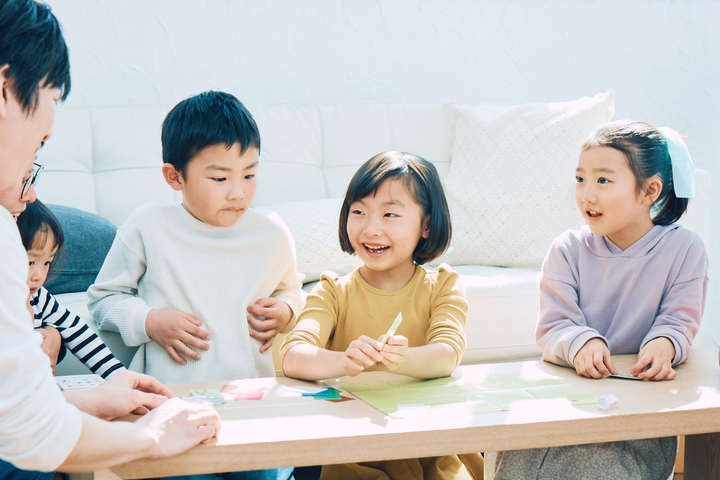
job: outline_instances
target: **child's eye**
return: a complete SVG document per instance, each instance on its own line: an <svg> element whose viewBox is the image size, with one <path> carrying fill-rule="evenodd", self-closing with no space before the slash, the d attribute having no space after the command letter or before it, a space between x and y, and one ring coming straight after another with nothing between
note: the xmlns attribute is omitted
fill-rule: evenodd
<svg viewBox="0 0 720 480"><path fill-rule="evenodd" d="M603 184L605 184L611 182L607 179L602 177L598 179L598 183Z"/></svg>
<svg viewBox="0 0 720 480"><path fill-rule="evenodd" d="M400 216L394 213L387 213L383 215L386 217L391 217L389 218L398 217Z"/></svg>
<svg viewBox="0 0 720 480"><path fill-rule="evenodd" d="M583 183L584 181L584 179L582 177L578 176L576 176L576 179L577 183Z"/></svg>
<svg viewBox="0 0 720 480"><path fill-rule="evenodd" d="M362 211L358 210L353 210L352 209L351 214L356 215L361 215L363 214Z"/></svg>
<svg viewBox="0 0 720 480"><path fill-rule="evenodd" d="M52 260L48 260L50 261L45 262L44 266L49 268L51 266L52 262Z"/></svg>
<svg viewBox="0 0 720 480"><path fill-rule="evenodd" d="M215 182L219 182L217 183L223 182L227 179L223 177L215 177L210 179L214 181Z"/></svg>
<svg viewBox="0 0 720 480"><path fill-rule="evenodd" d="M256 174L249 174L251 175L246 175L243 179L250 180L254 178Z"/></svg>
<svg viewBox="0 0 720 480"><path fill-rule="evenodd" d="M33 266L35 263L36 262L30 261L29 264L29 266Z"/></svg>

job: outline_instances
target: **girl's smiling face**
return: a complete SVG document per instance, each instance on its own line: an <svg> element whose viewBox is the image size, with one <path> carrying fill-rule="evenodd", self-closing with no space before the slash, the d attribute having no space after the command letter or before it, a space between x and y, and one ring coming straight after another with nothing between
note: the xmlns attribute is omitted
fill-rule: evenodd
<svg viewBox="0 0 720 480"><path fill-rule="evenodd" d="M592 147L583 151L580 155L576 172L576 203L593 233L602 236L606 236L623 251L647 233L653 226L649 208L657 198L662 188L662 184L657 176L648 179L642 189L638 192L636 179L625 156L621 151L608 147Z"/></svg>
<svg viewBox="0 0 720 480"><path fill-rule="evenodd" d="M45 283L50 267L58 250L53 232L49 230L47 232L39 231L33 242L32 248L28 250L29 270L27 282L31 295L38 291L41 286Z"/></svg>
<svg viewBox="0 0 720 480"><path fill-rule="evenodd" d="M398 179L390 179L382 183L376 192L350 205L347 227L348 238L355 252L364 263L360 270L361 275L372 286L386 290L394 290L402 287L411 279L415 271L413 256L416 247L421 238L429 238L429 220L404 183Z"/></svg>

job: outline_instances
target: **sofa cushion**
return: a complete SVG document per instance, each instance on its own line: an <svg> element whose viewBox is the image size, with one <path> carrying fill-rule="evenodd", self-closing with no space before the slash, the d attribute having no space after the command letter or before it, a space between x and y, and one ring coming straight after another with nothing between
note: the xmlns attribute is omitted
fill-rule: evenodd
<svg viewBox="0 0 720 480"><path fill-rule="evenodd" d="M341 275L348 273L362 264L359 258L342 252L338 238L338 219L342 199L338 198L298 201L273 206L265 208L275 211L288 226L293 234L296 246L297 270L305 275L305 282L312 282L318 280L323 270L331 270Z"/></svg>
<svg viewBox="0 0 720 480"><path fill-rule="evenodd" d="M453 248L437 261L454 265L492 265L523 268L538 268L552 240L566 229L578 227L584 223L574 201L574 172L582 142L593 129L610 120L613 114L613 91L569 102L495 107L475 107L453 104L447 105L455 121L455 135L450 169L444 183L453 220Z"/></svg>
<svg viewBox="0 0 720 480"><path fill-rule="evenodd" d="M64 259L60 265L59 275L47 282L45 286L52 295L71 292L85 292L95 280L115 237L116 227L107 220L96 215L70 207L55 205L48 205L48 207L58 219L63 229L65 240L63 255Z"/></svg>

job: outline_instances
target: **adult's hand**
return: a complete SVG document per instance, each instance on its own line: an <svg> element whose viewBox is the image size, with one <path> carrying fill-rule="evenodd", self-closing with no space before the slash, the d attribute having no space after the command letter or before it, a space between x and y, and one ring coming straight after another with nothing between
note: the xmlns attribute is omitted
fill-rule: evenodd
<svg viewBox="0 0 720 480"><path fill-rule="evenodd" d="M65 392L65 399L81 410L103 420L111 420L117 417L130 413L142 415L164 403L172 394L170 390L155 379L147 375L129 371L120 371L112 376L105 382L92 390L79 392Z"/></svg>
<svg viewBox="0 0 720 480"><path fill-rule="evenodd" d="M148 458L153 459L171 457L210 439L216 437L221 427L221 421L218 413L210 406L186 402L174 397L136 422L136 425L146 427L152 431L158 443L148 452Z"/></svg>

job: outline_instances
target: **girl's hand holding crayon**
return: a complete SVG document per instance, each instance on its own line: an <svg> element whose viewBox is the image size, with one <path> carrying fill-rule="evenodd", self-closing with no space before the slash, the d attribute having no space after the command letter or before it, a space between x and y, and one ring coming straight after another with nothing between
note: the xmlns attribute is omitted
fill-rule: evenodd
<svg viewBox="0 0 720 480"><path fill-rule="evenodd" d="M630 370L630 374L634 375L641 379L658 380L671 380L675 378L677 374L672 367L672 362L675 355L675 350L671 341L665 337L660 337L652 340L645 345L640 351L638 355L638 361Z"/></svg>
<svg viewBox="0 0 720 480"><path fill-rule="evenodd" d="M594 338L585 343L585 344L575 356L573 363L577 373L582 376L599 379L609 374L618 374L613 364L608 347L602 339L598 338Z"/></svg>
<svg viewBox="0 0 720 480"><path fill-rule="evenodd" d="M351 342L344 354L342 360L343 369L347 375L354 376L362 372L365 368L370 367L385 359L378 349L379 342L364 335Z"/></svg>
<svg viewBox="0 0 720 480"><path fill-rule="evenodd" d="M406 337L399 335L393 335L388 339L386 343L382 348L381 352L383 359L377 363L377 364L380 369L393 372L397 370L404 362L406 360L409 353L408 340ZM384 335L378 339L378 342L382 342Z"/></svg>

